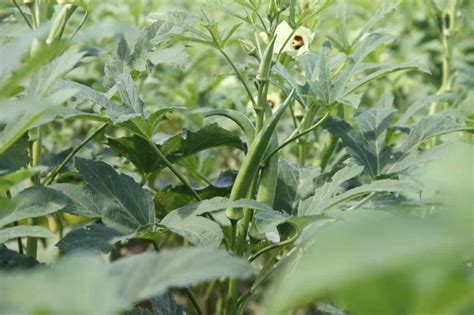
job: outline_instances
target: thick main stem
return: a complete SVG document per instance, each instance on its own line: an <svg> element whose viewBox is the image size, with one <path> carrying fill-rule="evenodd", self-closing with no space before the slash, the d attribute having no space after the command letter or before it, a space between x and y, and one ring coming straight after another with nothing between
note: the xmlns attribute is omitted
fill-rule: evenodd
<svg viewBox="0 0 474 315"><path fill-rule="evenodd" d="M30 152L31 158L31 167L39 166L41 163L42 136L42 130L41 126L30 132L32 135L33 141ZM33 237L28 237L26 244L26 254L31 257L36 258L37 254L37 239ZM40 178L38 173L31 178L33 184L36 185L40 184ZM31 225L35 225L37 220L33 218L34 219L29 219L28 223Z"/></svg>
<svg viewBox="0 0 474 315"><path fill-rule="evenodd" d="M457 1L455 0L452 5L447 11L443 11L441 19L442 23L441 32L441 41L443 48L442 71L442 78L440 86L437 93L440 94L448 91L451 89L452 73L452 51L453 45L452 41L453 31L455 27L456 23L456 15ZM430 115L434 114L437 110L437 104L439 103L435 102L430 105L429 112ZM446 23L446 16L449 20L449 24Z"/></svg>

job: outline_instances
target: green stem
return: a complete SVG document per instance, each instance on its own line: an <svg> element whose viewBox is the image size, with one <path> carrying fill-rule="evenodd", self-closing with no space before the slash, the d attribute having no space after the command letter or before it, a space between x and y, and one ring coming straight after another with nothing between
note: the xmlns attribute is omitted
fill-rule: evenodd
<svg viewBox="0 0 474 315"><path fill-rule="evenodd" d="M70 42L75 36L83 26L87 20L89 15L89 12L87 11L85 11L84 15L79 25L78 26L71 35L68 40Z"/></svg>
<svg viewBox="0 0 474 315"><path fill-rule="evenodd" d="M26 249L26 255L27 255L36 259L37 255L37 239L33 237L29 237L27 238ZM35 219L29 219L28 222L29 225L35 225L37 224L37 220Z"/></svg>
<svg viewBox="0 0 474 315"><path fill-rule="evenodd" d="M241 311L244 311L246 306L252 295L256 290L268 277L276 268L279 264L273 264L273 262L277 256L277 252L274 253L267 261L263 267L260 271L258 275L250 289L241 296L237 301L238 307Z"/></svg>
<svg viewBox="0 0 474 315"><path fill-rule="evenodd" d="M17 244L19 253L22 254L24 253L22 241L20 236L19 238L18 236L17 240ZM14 226L18 226L18 221L13 222Z"/></svg>
<svg viewBox="0 0 474 315"><path fill-rule="evenodd" d="M266 164L271 157L286 146L292 142L305 135L311 132L321 125L325 120L328 117L329 113L327 112L318 122L309 128L299 133L298 134L296 130L296 134L294 133L286 140L269 154L265 157L262 163L262 165L266 165Z"/></svg>
<svg viewBox="0 0 474 315"><path fill-rule="evenodd" d="M358 208L362 206L366 203L373 197L375 196L376 192L372 192L368 194L358 202L354 205L344 211L350 211Z"/></svg>
<svg viewBox="0 0 474 315"><path fill-rule="evenodd" d="M225 49L219 49L220 52L227 61L234 71L235 74L244 87L245 91L247 92L248 96L254 107L254 108L258 106L257 105L252 93L247 83L238 69L231 59L224 50Z"/></svg>
<svg viewBox="0 0 474 315"><path fill-rule="evenodd" d="M14 5L18 10L27 24L30 29L31 29L32 31L33 27L31 23L21 8L17 3L16 0L14 0L12 1Z"/></svg>
<svg viewBox="0 0 474 315"><path fill-rule="evenodd" d="M453 34L452 33L455 27L456 23L456 16L457 0L454 0L451 7L447 11L443 11L441 17L442 25L440 33L442 46L443 46L442 73L442 79L441 84L438 90L437 94L440 94L450 90L451 89L452 61L452 51L453 47L452 38ZM438 103L435 102L430 105L429 111L429 115L433 114L437 111L437 107ZM446 16L450 17L449 18L449 25L446 24Z"/></svg>
<svg viewBox="0 0 474 315"><path fill-rule="evenodd" d="M170 170L192 194L198 202L202 200L198 193L197 193L187 181L174 166L166 157L160 150L156 144L152 141L151 140L147 140L149 144L152 148L156 154L165 164Z"/></svg>
<svg viewBox="0 0 474 315"><path fill-rule="evenodd" d="M300 234L298 229L295 227L296 232L289 238L288 239L278 243L269 245L269 246L263 248L251 256L249 257L248 262L252 262L260 256L265 253L269 251L274 249L283 247L292 243L298 238Z"/></svg>
<svg viewBox="0 0 474 315"><path fill-rule="evenodd" d="M225 314L228 315L234 315L236 314L237 306L237 302L238 290L240 282L241 281L239 281L235 279L231 279L230 281L229 279L229 287L227 296L228 296L226 303L226 310Z"/></svg>
<svg viewBox="0 0 474 315"><path fill-rule="evenodd" d="M55 178L62 170L67 164L78 152L80 150L89 142L102 131L107 127L107 124L104 124L100 126L95 130L88 136L75 148L71 151L61 163L57 167L53 169L49 175L45 177L42 184L45 185L49 185L53 182Z"/></svg>
<svg viewBox="0 0 474 315"><path fill-rule="evenodd" d="M31 146L31 160L32 160L31 164L33 167L41 165L42 134L42 130L41 126L29 132L33 134L33 142ZM31 257L36 258L37 254L37 239L33 237L28 237L26 247L26 254ZM40 185L40 179L39 174L37 174L31 178L33 185ZM38 219L32 218L34 219L29 219L28 223L31 225L36 225Z"/></svg>
<svg viewBox="0 0 474 315"><path fill-rule="evenodd" d="M305 130L309 129L317 114L320 108L321 107L314 104L310 106L308 111L303 119L296 132L299 132L299 130ZM303 165L304 166L306 158L307 153L308 151L307 144L304 138L303 138L299 140L298 157L299 164Z"/></svg>
<svg viewBox="0 0 474 315"><path fill-rule="evenodd" d="M329 136L329 140L327 144L323 150L321 154L320 162L321 172L325 172L324 171L329 163L330 160L336 149L338 143L338 139L335 135L331 134Z"/></svg>
<svg viewBox="0 0 474 315"><path fill-rule="evenodd" d="M195 310L198 315L202 315L204 314L200 306L196 296L190 288L187 288L183 289L183 290L186 295L187 295L191 302Z"/></svg>
<svg viewBox="0 0 474 315"><path fill-rule="evenodd" d="M207 305L210 298L212 294L217 283L217 281L213 281L208 285L204 294L204 296L202 300L203 307L207 312Z"/></svg>
<svg viewBox="0 0 474 315"><path fill-rule="evenodd" d="M192 290L189 288L184 288L183 291L188 297L190 300L195 310L198 315L202 315L204 314L196 297ZM161 249L160 244L159 246L158 241L153 241L152 243L154 248L156 252L159 252Z"/></svg>

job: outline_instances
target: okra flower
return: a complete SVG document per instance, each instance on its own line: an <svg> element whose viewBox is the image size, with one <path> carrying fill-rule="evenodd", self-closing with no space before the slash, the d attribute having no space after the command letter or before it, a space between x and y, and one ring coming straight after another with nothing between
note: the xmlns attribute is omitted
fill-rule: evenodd
<svg viewBox="0 0 474 315"><path fill-rule="evenodd" d="M283 48L282 52L286 52L292 55L301 55L309 52L309 45L312 41L314 37L314 33L311 32L308 28L301 26L294 31L286 21L282 21L276 28L276 39L274 47L274 52L277 53ZM291 36L290 40L288 38Z"/></svg>
<svg viewBox="0 0 474 315"><path fill-rule="evenodd" d="M271 92L268 94L267 101L269 106L273 113L280 107L281 103L281 98L279 93L277 92Z"/></svg>

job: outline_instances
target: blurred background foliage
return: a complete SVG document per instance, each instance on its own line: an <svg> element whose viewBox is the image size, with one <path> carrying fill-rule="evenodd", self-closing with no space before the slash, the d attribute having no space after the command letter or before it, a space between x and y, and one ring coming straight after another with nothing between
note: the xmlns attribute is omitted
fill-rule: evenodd
<svg viewBox="0 0 474 315"><path fill-rule="evenodd" d="M275 290L263 295L262 304L249 305L256 312L262 312L262 305L276 313L297 308L310 300L329 301L336 303L339 309L328 303L308 306L306 312L313 313L343 314L341 309L353 310L357 314L472 314L473 308L464 308L474 300L473 291L472 250L468 255L464 249L473 247L473 154L472 145L445 145L443 160L416 171L419 181L428 184L417 207L401 207L398 202L390 210L390 200L375 200L362 207L360 218L324 229L315 228L298 243L287 268L276 281ZM373 30L383 30L397 37L392 43L378 49L367 58L368 62L381 63L388 61L399 63L410 61L425 65L432 74L415 71L395 73L373 82L363 95L359 108L377 108L381 95L387 92L394 95L394 105L400 116L414 102L428 95L444 92L456 92L456 102L438 104L448 110L457 110L468 118L466 123L471 126L474 113L474 0L403 0L397 5L385 1L347 0L346 24L347 38L354 39L361 29L380 7L388 8L385 17L373 26ZM236 127L222 119L204 119L199 114L205 108L232 108L251 114L247 96L225 61L214 49L186 41L184 52L168 56L167 63L132 72L143 100L148 106L160 108L167 106L183 107L189 110L174 112L154 137L158 144L184 129L195 131L205 125L216 122L230 130ZM128 38L150 25L152 13L170 10L183 10L201 16L213 16L222 29L229 29L239 20L229 12L218 8L233 6L231 1L157 0L126 0L94 1L87 1L89 15L82 29L69 43L88 52L81 65L68 74L68 78L104 92L109 85L105 66L113 61L121 33ZM225 180L234 176L229 172L220 175L222 169L237 169L243 154L227 148L202 152L179 163L181 170L196 183L202 186L207 184L206 178ZM43 142L45 149L43 165L55 165L98 124L81 120L48 123ZM307 25L315 34L310 50L318 51L327 38L336 43L340 37L341 1L336 1L324 14L308 21ZM149 185L156 190L155 201L164 212L191 201L189 195L181 196L179 190L169 193L169 185L179 183L164 170L158 179L151 175ZM1 1L0 6L0 44L5 45L29 30L11 1ZM80 156L101 159L140 179L131 163L111 150L103 134L81 151ZM251 77L257 65L241 46L239 39L254 39L254 30L242 26L236 32L226 48L244 74ZM308 166L317 166L321 163L320 150L328 140L329 132L322 130L308 135L310 157L306 161ZM423 217L434 214L435 219L427 224L389 216L403 208L410 212L414 209L415 216ZM87 12L80 7L65 31L65 37L72 34ZM446 143L461 139L472 144L472 134L464 133L443 137ZM279 128L288 134L293 128L291 114L287 114ZM382 202L391 213L373 217L371 213ZM61 174L58 181L73 182L78 174L72 171ZM297 1L301 11L325 1ZM107 135L114 138L129 135L123 130L109 128ZM356 109L345 106L344 119L350 122ZM297 161L297 153L294 148L286 151L288 161ZM223 185L217 194L228 194L230 187ZM308 253L300 260L293 257L303 250ZM326 258L318 259L321 252L331 252ZM314 285L312 278L327 281ZM431 110L427 109L418 114L421 118ZM281 97L275 89L275 103ZM451 292L464 293L452 296ZM314 239L322 240L315 244Z"/></svg>

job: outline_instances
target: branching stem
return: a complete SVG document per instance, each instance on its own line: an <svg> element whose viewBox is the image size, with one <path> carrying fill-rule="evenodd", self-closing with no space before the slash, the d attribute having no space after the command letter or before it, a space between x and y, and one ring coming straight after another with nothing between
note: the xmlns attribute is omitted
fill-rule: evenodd
<svg viewBox="0 0 474 315"><path fill-rule="evenodd" d="M102 131L107 127L107 124L104 124L100 126L95 130L80 143L77 147L73 149L59 165L51 171L51 173L47 176L45 178L42 183L44 185L49 185L53 182L56 177L63 169L67 164L78 152L80 150L89 142Z"/></svg>

